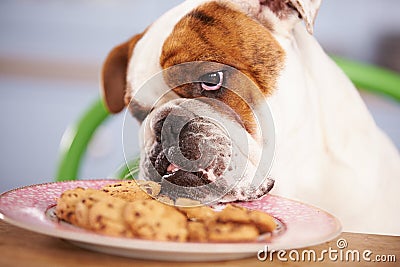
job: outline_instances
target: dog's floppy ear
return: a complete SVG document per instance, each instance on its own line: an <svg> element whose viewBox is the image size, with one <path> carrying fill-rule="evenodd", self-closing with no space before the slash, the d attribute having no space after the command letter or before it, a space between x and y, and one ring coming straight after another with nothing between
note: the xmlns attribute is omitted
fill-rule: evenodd
<svg viewBox="0 0 400 267"><path fill-rule="evenodd" d="M305 23L306 25L307 31L311 34L313 34L313 28L315 20L316 17L322 0L290 0L290 4L295 8Z"/></svg>
<svg viewBox="0 0 400 267"><path fill-rule="evenodd" d="M108 55L103 65L101 76L101 85L102 95L107 108L111 113L117 113L123 110L125 106L126 79L128 63L131 56L133 50L136 44L140 39L143 35L143 33L135 36L129 40L115 47Z"/></svg>

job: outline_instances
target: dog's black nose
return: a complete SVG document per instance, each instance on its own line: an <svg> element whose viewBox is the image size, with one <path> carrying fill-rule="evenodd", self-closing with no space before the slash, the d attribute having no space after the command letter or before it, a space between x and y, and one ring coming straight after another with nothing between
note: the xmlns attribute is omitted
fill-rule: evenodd
<svg viewBox="0 0 400 267"><path fill-rule="evenodd" d="M170 114L164 118L156 122L154 126L154 130L157 142L166 142L170 143L173 141L177 141L177 137L178 138L180 133L186 124L190 122L190 118L188 116L172 114Z"/></svg>

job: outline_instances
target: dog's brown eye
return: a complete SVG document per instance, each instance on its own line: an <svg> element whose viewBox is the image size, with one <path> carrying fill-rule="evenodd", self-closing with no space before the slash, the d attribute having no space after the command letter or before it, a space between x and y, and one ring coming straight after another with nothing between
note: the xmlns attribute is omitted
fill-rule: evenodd
<svg viewBox="0 0 400 267"><path fill-rule="evenodd" d="M201 85L202 89L208 91L214 91L220 89L222 86L224 77L224 73L221 71L216 72L208 73L200 77Z"/></svg>

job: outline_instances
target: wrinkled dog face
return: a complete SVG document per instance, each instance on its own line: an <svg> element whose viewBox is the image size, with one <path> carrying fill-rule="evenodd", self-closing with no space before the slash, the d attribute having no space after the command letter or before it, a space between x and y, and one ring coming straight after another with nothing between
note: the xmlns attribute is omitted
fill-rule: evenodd
<svg viewBox="0 0 400 267"><path fill-rule="evenodd" d="M273 35L274 25L268 18L272 16L274 21L299 17L288 1L279 0L271 1L212 1L190 0L166 14L140 35L134 37L111 52L103 68L103 90L108 108L113 112L119 112L126 104L134 117L141 121L141 153L140 178L160 181L175 197L196 195L198 199L211 201L221 197L220 201L246 200L260 197L271 189L273 182L267 180L258 187L252 182L260 162L261 149L267 141L258 122L268 118L254 115L254 111L266 109L265 99L273 93L280 73L284 65L285 53ZM143 83L162 70L162 77L158 82L144 88Z"/></svg>
<svg viewBox="0 0 400 267"><path fill-rule="evenodd" d="M264 96L271 92L282 64L283 52L267 29L241 12L213 2L201 6L190 12L179 21L163 44L160 64L165 71L164 79L169 88L181 99L197 99L184 107L173 101L168 101L153 110L149 116L150 124L144 135L146 145L142 148L141 178L157 177L175 184L188 187L212 184L207 196L212 195L212 191L228 200L256 198L264 194L271 188L272 184L267 182L258 189L251 186L251 180L257 166L249 157L249 152L255 158L259 151L251 151L249 144L257 139L259 132L252 108L263 104ZM226 121L231 124L231 131L226 131ZM208 110L207 114L200 115L195 113ZM209 104L198 99L210 99ZM185 62L183 67L173 68ZM192 111L185 115L190 106ZM249 181L240 181L248 177ZM210 119L212 113L215 118ZM198 62L192 64L186 62Z"/></svg>
<svg viewBox="0 0 400 267"><path fill-rule="evenodd" d="M152 112L143 124L144 147L141 154L140 177L155 180L163 183L163 192L173 197L190 197L197 190L179 190L179 186L186 187L212 186L216 190L211 184L218 180L220 190L226 190L227 181L219 179L227 173L232 154L232 140L219 123L207 116L201 116L196 110L207 108L207 104L198 100L190 101L183 99L178 99L169 102ZM212 192L205 193L196 197L203 199L207 196L211 197Z"/></svg>
<svg viewBox="0 0 400 267"><path fill-rule="evenodd" d="M200 116L189 110L189 106L180 104L185 104L184 99L178 99L170 102L156 110L150 117L148 130L151 132L144 134L147 144L144 150L145 154L143 158L143 175L147 177L167 177L168 180L178 178L174 174L186 172L188 177L187 182L181 185L190 186L196 186L200 184L207 184L215 181L215 178L220 176L226 171L231 156L232 146L229 136L214 122L210 119ZM197 101L185 102L201 106L202 103L196 103Z"/></svg>
<svg viewBox="0 0 400 267"><path fill-rule="evenodd" d="M229 201L252 197L257 198L269 191L273 184L272 180L259 188L251 187L251 179L242 179L250 176L255 171L255 167L248 157L250 153L248 141L252 140L235 112L227 106L209 98L185 99L181 98L171 101L154 110L147 118L143 124L142 129L143 142L144 146L141 151L140 177L146 179L151 179L162 183L162 193L175 198L181 197L194 198L204 202L223 201Z"/></svg>

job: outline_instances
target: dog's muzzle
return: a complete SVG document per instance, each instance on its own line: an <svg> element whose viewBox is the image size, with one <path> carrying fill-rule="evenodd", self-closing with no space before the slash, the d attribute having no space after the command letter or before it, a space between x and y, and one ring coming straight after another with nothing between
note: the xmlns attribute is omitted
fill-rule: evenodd
<svg viewBox="0 0 400 267"><path fill-rule="evenodd" d="M145 144L141 155L140 178L161 182L162 193L174 199L181 197L195 199L204 202L213 202L222 198L227 195L231 195L234 200L238 199L237 194L245 196L250 188L236 187L246 175L245 171L248 166L248 150L247 139L243 125L238 121L237 116L232 110L224 107L222 112L219 106L217 111L214 103L210 103L210 99L178 99L169 102L158 108L151 113L146 121L145 131L143 135ZM269 191L272 187L272 182L262 190L262 195Z"/></svg>

